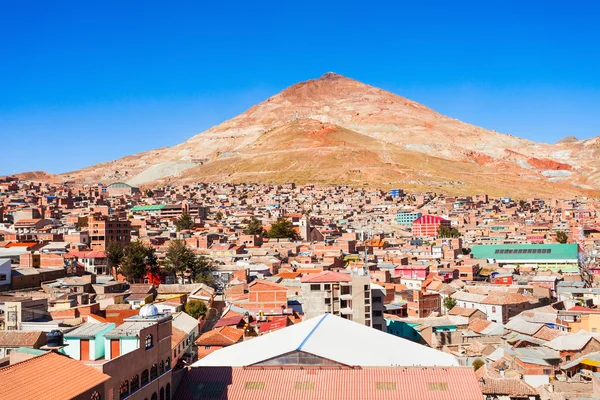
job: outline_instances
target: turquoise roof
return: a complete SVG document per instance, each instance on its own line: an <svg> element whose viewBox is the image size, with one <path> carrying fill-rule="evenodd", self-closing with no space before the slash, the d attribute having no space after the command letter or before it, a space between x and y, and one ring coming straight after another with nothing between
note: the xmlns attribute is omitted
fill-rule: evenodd
<svg viewBox="0 0 600 400"><path fill-rule="evenodd" d="M474 245L471 250L471 254L476 258L494 259L500 261L510 261L514 260L533 261L566 260L578 261L578 244L509 244L507 245Z"/></svg>
<svg viewBox="0 0 600 400"><path fill-rule="evenodd" d="M160 204L162 205L145 205L135 206L130 210L133 211L157 211L162 209L167 206L164 204Z"/></svg>

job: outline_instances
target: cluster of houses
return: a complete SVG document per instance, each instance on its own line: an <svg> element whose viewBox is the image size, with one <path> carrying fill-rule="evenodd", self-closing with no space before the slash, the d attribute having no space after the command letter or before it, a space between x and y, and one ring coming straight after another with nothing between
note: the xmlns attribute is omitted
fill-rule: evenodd
<svg viewBox="0 0 600 400"><path fill-rule="evenodd" d="M399 189L385 191L351 186L321 187L315 186L201 183L197 185L142 189L121 182L110 185L51 184L23 181L8 177L0 181L0 366L0 375L5 382L16 382L40 368L56 369L56 382L77 368L82 376L56 398L126 399L271 398L306 391L315 398L352 381L356 388L353 395L340 393L340 398L413 398L403 382L413 382L412 390L432 398L561 399L600 397L600 288L595 277L600 277L596 256L600 242L598 202L592 199L559 200L490 198L486 195L454 197L433 193L407 193ZM209 261L214 280L208 285L175 275L163 266L172 241L181 239L197 256ZM154 249L158 265L133 282L110 259L110 242L125 246L138 240ZM37 394L15 385L0 385L0 398L32 398ZM293 229L288 238L272 234L271 227L284 221ZM52 382L41 381L37 391L51 390ZM204 303L199 315L190 310L197 302ZM192 221L183 229L179 224L184 216Z"/></svg>

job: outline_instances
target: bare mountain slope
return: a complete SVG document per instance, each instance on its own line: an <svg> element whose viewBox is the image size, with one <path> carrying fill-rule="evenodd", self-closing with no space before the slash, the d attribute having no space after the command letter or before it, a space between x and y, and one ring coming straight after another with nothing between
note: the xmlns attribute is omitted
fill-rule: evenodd
<svg viewBox="0 0 600 400"><path fill-rule="evenodd" d="M477 127L442 115L422 105L394 94L333 73L328 73L320 78L296 84L252 107L243 113L176 146L154 150L65 174L64 179L87 182L110 182L122 180L138 184L150 183L157 180L236 180L275 181L287 180L306 181L317 179L309 171L312 165L325 163L333 172L323 181L329 183L368 183L374 185L415 185L425 188L436 179L424 179L433 176L443 177L441 187L452 192L469 187L511 193L518 182L522 194L535 194L546 187L560 189L560 194L589 193L600 186L595 144L588 141L548 144L541 144ZM368 167L363 164L360 175L354 172L359 166L344 157L339 135L346 135L346 151L358 142L361 150L370 152ZM335 134L324 136L335 138L336 146L322 146L323 142L307 140L306 131L320 130L314 126L315 120L324 123L324 129L334 129ZM476 172L492 171L494 179L480 178L471 181L468 174L458 172L466 169ZM273 157L289 157L296 165L274 163ZM409 169L401 173L388 171L391 165L400 164ZM378 172L366 174L366 169ZM301 162L310 159L311 165ZM427 167L418 164L426 161Z"/></svg>

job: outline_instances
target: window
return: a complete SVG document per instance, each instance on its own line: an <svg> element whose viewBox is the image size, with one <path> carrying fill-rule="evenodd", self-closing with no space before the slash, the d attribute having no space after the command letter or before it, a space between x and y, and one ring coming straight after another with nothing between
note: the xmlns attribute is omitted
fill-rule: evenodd
<svg viewBox="0 0 600 400"><path fill-rule="evenodd" d="M492 306L492 312L495 313L496 311L496 307L494 306Z"/></svg>
<svg viewBox="0 0 600 400"><path fill-rule="evenodd" d="M380 317L382 316L382 312L379 310L374 310L373 312L373 316L376 317Z"/></svg>
<svg viewBox="0 0 600 400"><path fill-rule="evenodd" d="M0 274L0 281L4 281L7 280L7 275L5 274Z"/></svg>
<svg viewBox="0 0 600 400"><path fill-rule="evenodd" d="M139 377L138 375L134 375L131 380L131 385L130 383L131 391L132 393L138 390L139 388Z"/></svg>
<svg viewBox="0 0 600 400"><path fill-rule="evenodd" d="M157 364L153 364L150 370L150 380L153 380L157 378L158 374L158 369Z"/></svg>
<svg viewBox="0 0 600 400"><path fill-rule="evenodd" d="M165 397L164 394L164 388L160 388L160 394L159 399L161 400L165 400L164 397Z"/></svg>
<svg viewBox="0 0 600 400"><path fill-rule="evenodd" d="M141 375L141 385L144 386L149 383L149 374L147 369L143 371Z"/></svg>
<svg viewBox="0 0 600 400"><path fill-rule="evenodd" d="M205 350L210 350L211 348L211 346L209 345L207 346L205 346Z"/></svg>
<svg viewBox="0 0 600 400"><path fill-rule="evenodd" d="M171 368L171 359L172 358L168 357L165 364L166 364L165 367L166 371L170 370Z"/></svg>
<svg viewBox="0 0 600 400"><path fill-rule="evenodd" d="M165 400L171 400L171 387L170 383L167 383L165 393L166 391L166 396Z"/></svg>
<svg viewBox="0 0 600 400"><path fill-rule="evenodd" d="M151 400L157 400L157 396L156 392L154 392L151 397Z"/></svg>
<svg viewBox="0 0 600 400"><path fill-rule="evenodd" d="M543 372L544 375L552 375L552 370L550 369L544 369Z"/></svg>
<svg viewBox="0 0 600 400"><path fill-rule="evenodd" d="M326 290L330 290L331 288L331 284L324 284L324 289Z"/></svg>
<svg viewBox="0 0 600 400"><path fill-rule="evenodd" d="M101 400L101 396L99 392L98 391L94 391L91 396L90 399L91 400Z"/></svg>
<svg viewBox="0 0 600 400"><path fill-rule="evenodd" d="M567 355L565 359L567 360L565 361L571 361L571 356L569 355Z"/></svg>
<svg viewBox="0 0 600 400"><path fill-rule="evenodd" d="M164 372L164 361L161 360L159 366L159 373L161 376Z"/></svg>
<svg viewBox="0 0 600 400"><path fill-rule="evenodd" d="M318 284L311 284L310 287L310 291L319 291L321 290L321 286Z"/></svg>
<svg viewBox="0 0 600 400"><path fill-rule="evenodd" d="M325 304L329 304L331 303L331 299L329 298L325 298L324 300Z"/></svg>
<svg viewBox="0 0 600 400"><path fill-rule="evenodd" d="M152 335L147 335L145 341L145 349L147 350L153 347L153 340Z"/></svg>
<svg viewBox="0 0 600 400"><path fill-rule="evenodd" d="M129 381L126 380L122 382L119 389L120 399L122 399L129 396Z"/></svg>

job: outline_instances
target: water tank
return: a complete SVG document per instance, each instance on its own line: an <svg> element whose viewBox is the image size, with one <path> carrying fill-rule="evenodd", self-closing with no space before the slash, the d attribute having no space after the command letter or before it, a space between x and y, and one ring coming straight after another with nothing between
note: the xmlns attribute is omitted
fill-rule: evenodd
<svg viewBox="0 0 600 400"><path fill-rule="evenodd" d="M47 347L52 347L50 348L58 347L62 347L64 343L63 338L63 333L59 330L53 330L47 334Z"/></svg>

